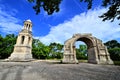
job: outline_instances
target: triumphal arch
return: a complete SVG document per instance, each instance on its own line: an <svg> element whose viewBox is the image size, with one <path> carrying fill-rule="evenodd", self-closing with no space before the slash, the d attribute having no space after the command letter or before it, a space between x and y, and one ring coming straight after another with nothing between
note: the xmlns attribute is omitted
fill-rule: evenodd
<svg viewBox="0 0 120 80"><path fill-rule="evenodd" d="M107 47L103 44L101 40L96 38L97 37L93 37L92 34L87 33L85 34L74 34L72 38L71 38L66 41L65 40L64 49L64 53L62 62L65 63L78 63L78 60L76 58L76 50L75 45L74 45L76 41L82 41L87 45L88 57L88 63L103 64L113 64L113 62L110 58L110 56L108 52Z"/></svg>

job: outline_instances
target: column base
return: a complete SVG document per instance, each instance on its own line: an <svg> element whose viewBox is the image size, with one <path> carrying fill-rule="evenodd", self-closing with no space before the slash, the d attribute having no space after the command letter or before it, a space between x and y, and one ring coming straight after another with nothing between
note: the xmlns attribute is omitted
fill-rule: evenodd
<svg viewBox="0 0 120 80"><path fill-rule="evenodd" d="M12 53L10 57L7 59L6 60L15 62L19 62L26 61L24 62L29 61L33 60L32 55L31 53Z"/></svg>
<svg viewBox="0 0 120 80"><path fill-rule="evenodd" d="M64 54L63 58L62 63L71 64L77 64L78 62L78 61L74 55L72 54Z"/></svg>

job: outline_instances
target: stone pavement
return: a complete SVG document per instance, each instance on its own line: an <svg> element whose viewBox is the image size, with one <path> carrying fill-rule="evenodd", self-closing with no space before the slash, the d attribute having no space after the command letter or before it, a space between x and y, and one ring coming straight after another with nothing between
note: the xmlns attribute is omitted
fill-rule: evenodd
<svg viewBox="0 0 120 80"><path fill-rule="evenodd" d="M91 64L87 63L71 64L60 64L55 62L49 61L45 61L37 60L39 61L25 62L0 62L0 80L120 80L120 66L109 65L105 65Z"/></svg>

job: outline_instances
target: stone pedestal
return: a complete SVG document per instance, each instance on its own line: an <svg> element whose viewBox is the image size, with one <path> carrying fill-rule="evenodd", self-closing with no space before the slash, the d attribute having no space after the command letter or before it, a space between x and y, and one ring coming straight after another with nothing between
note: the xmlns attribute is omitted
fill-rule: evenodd
<svg viewBox="0 0 120 80"><path fill-rule="evenodd" d="M14 50L10 57L7 59L10 61L29 61L33 60L31 52L31 47L29 46L24 46L20 45L22 46L15 46Z"/></svg>
<svg viewBox="0 0 120 80"><path fill-rule="evenodd" d="M72 54L64 54L62 62L65 63L73 63L77 64L78 62L78 61L74 55Z"/></svg>

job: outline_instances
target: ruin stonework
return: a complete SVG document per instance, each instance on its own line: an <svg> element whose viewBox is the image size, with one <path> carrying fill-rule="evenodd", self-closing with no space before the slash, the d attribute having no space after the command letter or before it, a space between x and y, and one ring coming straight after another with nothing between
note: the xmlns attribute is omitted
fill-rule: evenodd
<svg viewBox="0 0 120 80"><path fill-rule="evenodd" d="M92 34L91 34L85 33L87 34L74 34L72 38L71 38L66 41L65 40L64 47L64 53L62 62L65 63L78 63L78 60L76 58L76 52L75 45L74 45L76 41L81 41L85 42L87 46L88 56L88 63L101 64L113 64L113 62L110 58L110 56L108 52L107 47L103 44L101 40L97 39L97 38L92 36Z"/></svg>
<svg viewBox="0 0 120 80"><path fill-rule="evenodd" d="M31 20L26 20L24 23L23 29L21 31L18 36L16 43L14 47L14 51L13 52L8 59L10 61L28 61L32 60L32 56L31 52L32 46L32 24Z"/></svg>

